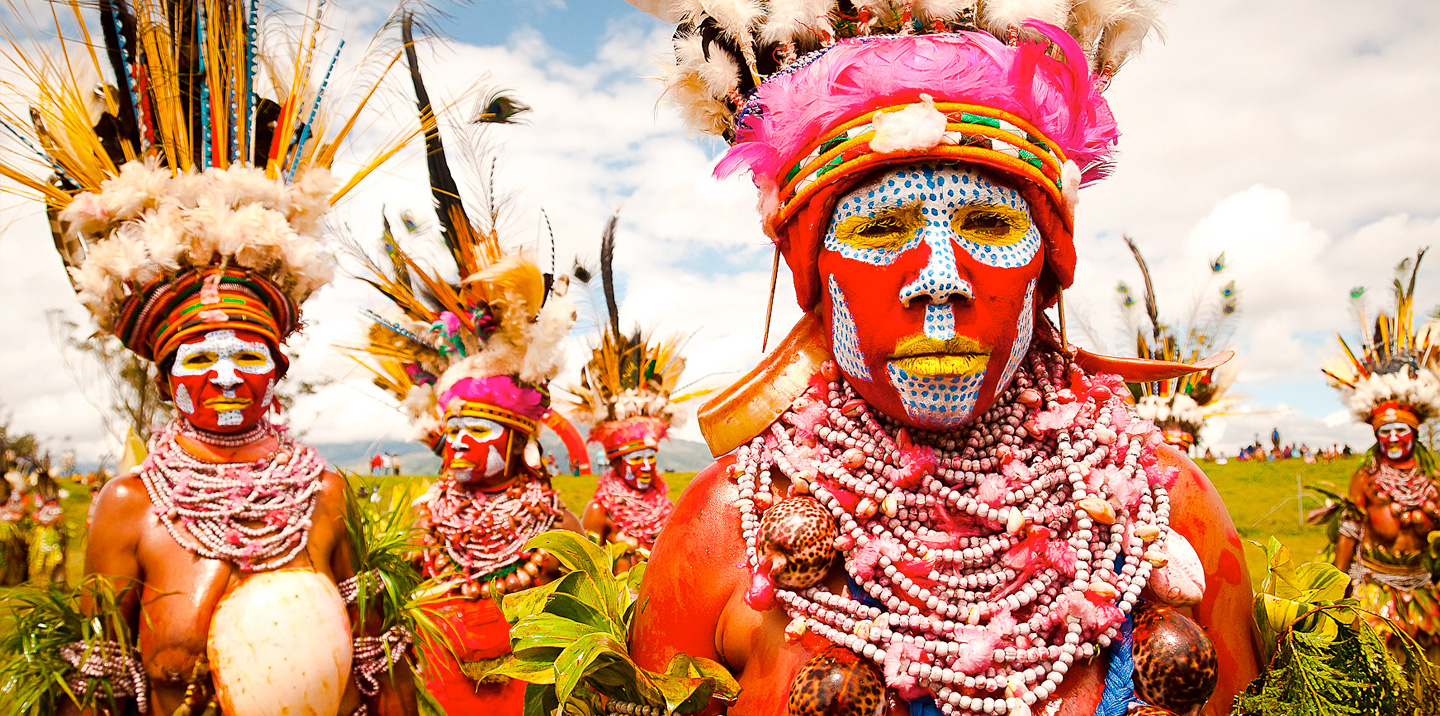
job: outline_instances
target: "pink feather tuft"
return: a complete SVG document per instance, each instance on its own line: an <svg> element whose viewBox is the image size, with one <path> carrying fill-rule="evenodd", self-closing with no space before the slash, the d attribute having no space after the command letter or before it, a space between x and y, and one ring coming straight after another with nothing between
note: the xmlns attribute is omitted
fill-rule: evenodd
<svg viewBox="0 0 1440 716"><path fill-rule="evenodd" d="M603 422L593 428L589 436L590 441L600 443L608 452L632 441L650 439L657 443L668 434L669 424L662 419L648 416L638 416L621 420Z"/></svg>
<svg viewBox="0 0 1440 716"><path fill-rule="evenodd" d="M1119 134L1107 103L1096 90L1080 47L1060 28L1036 22L1026 25L1045 36L1049 42L1025 42L1010 48L987 33L973 32L921 36L853 38L839 41L803 69L769 79L759 88L755 104L765 108L763 114L747 116L737 133L738 141L716 169L726 175L744 166L772 188L806 147L838 124L883 107L917 102L921 91L933 95L937 101L956 101L984 105L1009 112L1033 123L1085 171L1106 161ZM1052 42L1062 50L1064 61L1045 55Z"/></svg>
<svg viewBox="0 0 1440 716"><path fill-rule="evenodd" d="M887 652L883 663L886 685L897 690L902 699L913 700L927 694L927 690L920 686L916 677L909 674L905 664L912 663L930 663L930 656L918 646L909 642L892 643Z"/></svg>
<svg viewBox="0 0 1440 716"><path fill-rule="evenodd" d="M993 662L995 649L1001 644L1000 636L979 626L961 625L956 628L955 637L960 649L953 663L953 668L968 674L975 674L989 667Z"/></svg>
<svg viewBox="0 0 1440 716"><path fill-rule="evenodd" d="M507 375L484 378L465 378L458 381L440 396L439 404L448 408L455 399L467 402L482 403L499 407L538 421L545 412L544 397L540 392L518 384L513 377Z"/></svg>

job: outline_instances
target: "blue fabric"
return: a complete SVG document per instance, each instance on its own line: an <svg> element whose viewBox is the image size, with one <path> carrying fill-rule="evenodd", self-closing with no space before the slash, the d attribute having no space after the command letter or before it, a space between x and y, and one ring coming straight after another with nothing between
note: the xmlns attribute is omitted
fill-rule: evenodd
<svg viewBox="0 0 1440 716"><path fill-rule="evenodd" d="M846 579L847 592L851 598L856 600L865 605L884 610L884 606L880 601L869 594L855 582L853 578L847 574Z"/></svg>
<svg viewBox="0 0 1440 716"><path fill-rule="evenodd" d="M1133 681L1134 667L1132 641L1133 620L1128 614L1116 638L1110 645L1105 687L1094 716L1124 716L1132 703L1136 701Z"/></svg>
<svg viewBox="0 0 1440 716"><path fill-rule="evenodd" d="M938 707L933 697L930 694L914 700L905 702L910 716L943 716L942 711Z"/></svg>

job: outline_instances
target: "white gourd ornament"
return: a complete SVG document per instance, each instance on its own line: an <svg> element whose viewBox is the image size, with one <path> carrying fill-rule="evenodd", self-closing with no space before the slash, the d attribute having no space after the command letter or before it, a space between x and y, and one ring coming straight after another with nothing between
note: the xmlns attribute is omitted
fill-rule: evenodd
<svg viewBox="0 0 1440 716"><path fill-rule="evenodd" d="M248 575L222 599L212 618L206 647L221 711L228 716L332 716L337 713L350 675L353 652L350 624L342 598L332 580L310 569L285 569Z"/></svg>

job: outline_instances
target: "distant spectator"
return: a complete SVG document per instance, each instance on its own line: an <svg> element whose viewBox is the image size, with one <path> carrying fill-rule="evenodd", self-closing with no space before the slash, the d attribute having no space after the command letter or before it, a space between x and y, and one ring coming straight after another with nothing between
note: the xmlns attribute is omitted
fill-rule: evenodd
<svg viewBox="0 0 1440 716"><path fill-rule="evenodd" d="M370 467L371 475L374 476L378 474L384 474L379 471L382 469L384 460L381 453L377 453L373 454L370 463Z"/></svg>
<svg viewBox="0 0 1440 716"><path fill-rule="evenodd" d="M1271 437L1272 445L1278 450L1280 447L1280 434L1277 427L1272 429Z"/></svg>
<svg viewBox="0 0 1440 716"><path fill-rule="evenodd" d="M391 472L392 475L397 476L401 475L401 465L398 453L390 453L389 457Z"/></svg>
<svg viewBox="0 0 1440 716"><path fill-rule="evenodd" d="M386 475L390 474L393 466L393 461L391 455L388 453L381 453L381 475Z"/></svg>

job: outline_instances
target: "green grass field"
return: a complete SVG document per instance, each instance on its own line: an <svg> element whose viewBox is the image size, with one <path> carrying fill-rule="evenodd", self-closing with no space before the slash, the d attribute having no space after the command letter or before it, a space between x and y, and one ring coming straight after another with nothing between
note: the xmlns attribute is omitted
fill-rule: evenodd
<svg viewBox="0 0 1440 716"><path fill-rule="evenodd" d="M1297 477L1301 484L1322 484L1343 490L1358 463L1358 457L1330 463L1305 464L1299 459L1259 463L1232 461L1223 465L1201 460L1200 466L1209 476L1224 500L1243 539L1264 544L1272 535L1285 543L1299 562L1314 558L1325 547L1325 538L1320 529L1303 524L1300 514L1323 504L1323 499L1308 491L1304 491L1302 507L1297 508ZM70 557L68 567L72 582L83 573L84 525L90 499L86 488L67 482L63 482L70 495L64 502L68 529ZM565 505L577 514L581 513L595 490L597 477L561 475L553 481ZM386 491L401 482L429 479L422 477L392 477L374 478L357 474L355 485L377 486ZM670 473L665 476L673 498L679 498L695 473ZM1263 555L1257 547L1246 544L1250 570L1257 583L1263 572Z"/></svg>

